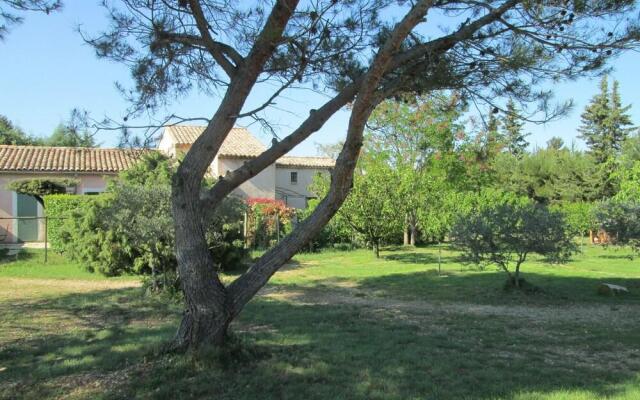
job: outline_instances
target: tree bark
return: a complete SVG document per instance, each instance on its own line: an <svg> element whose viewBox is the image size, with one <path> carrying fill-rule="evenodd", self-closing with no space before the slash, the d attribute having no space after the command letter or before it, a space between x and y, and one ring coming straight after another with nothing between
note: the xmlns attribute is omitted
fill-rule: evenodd
<svg viewBox="0 0 640 400"><path fill-rule="evenodd" d="M410 243L410 234L409 219L407 215L405 218L405 223L403 233L404 235L403 240L403 244L404 246L408 246Z"/></svg>
<svg viewBox="0 0 640 400"><path fill-rule="evenodd" d="M180 206L174 208L174 214L176 233L176 252L182 286L185 297L186 310L172 346L176 350L182 350L190 348L196 349L203 344L223 345L229 323L231 319L227 304L227 292L219 278L206 242L199 210L192 205L198 204L197 199L184 200L185 194L177 193L173 198Z"/></svg>
<svg viewBox="0 0 640 400"><path fill-rule="evenodd" d="M417 227L415 223L412 223L410 227L410 244L411 246L415 246L416 245Z"/></svg>

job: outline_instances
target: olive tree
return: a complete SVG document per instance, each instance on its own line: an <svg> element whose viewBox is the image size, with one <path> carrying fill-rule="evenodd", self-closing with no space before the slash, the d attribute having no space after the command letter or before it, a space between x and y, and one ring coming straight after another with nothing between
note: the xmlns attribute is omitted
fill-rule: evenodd
<svg viewBox="0 0 640 400"><path fill-rule="evenodd" d="M520 277L520 268L530 254L534 253L544 256L553 261L565 262L576 249L572 233L568 230L562 213L551 211L546 207L533 204L513 204L505 203L463 214L455 224L451 233L455 244L464 250L464 257L469 261L479 265L486 264L494 264L504 271L508 277L507 284L519 289L523 281Z"/></svg>
<svg viewBox="0 0 640 400"><path fill-rule="evenodd" d="M547 120L564 109L550 104L550 94L538 88L545 79L563 79L596 73L604 67L608 58L635 45L638 34L638 20L627 17L635 6L635 1L523 1L347 0L230 2L225 0L186 0L166 1L124 0L106 2L112 26L100 34L83 33L100 57L130 65L135 86L122 90L132 105L126 120L152 114L157 122L157 113L193 89L221 97L209 115L194 117L207 120L207 127L184 156L173 182L172 203L178 265L187 306L174 343L176 349L195 348L203 344L223 344L230 323L278 269L323 228L339 208L352 187L354 171L363 141L364 126L376 105L386 99L406 93L427 93L439 90L455 90L474 101L493 103L502 96L509 96L531 112L542 111L538 119ZM228 285L223 284L208 253L202 221L206 213L213 212L236 187L255 176L323 126L334 114L348 105L350 114L344 143L332 173L329 191L311 214L292 233L258 259L250 269ZM244 120L256 120L268 126L269 112L284 96L289 99L307 92L296 90L316 90L326 95L324 102L313 106L289 132L280 132L281 138L257 157L220 178L212 188L203 194L201 184L214 158L234 124ZM113 121L114 129L133 129L132 124ZM185 120L169 115L162 123L176 123ZM430 22L431 14L441 16L441 22ZM162 124L148 123L152 131ZM446 27L437 35L437 25Z"/></svg>

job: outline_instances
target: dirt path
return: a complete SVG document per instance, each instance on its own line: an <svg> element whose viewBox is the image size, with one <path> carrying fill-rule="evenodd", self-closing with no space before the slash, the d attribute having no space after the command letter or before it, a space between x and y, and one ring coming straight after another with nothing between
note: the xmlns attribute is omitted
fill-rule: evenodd
<svg viewBox="0 0 640 400"><path fill-rule="evenodd" d="M380 310L401 311L414 314L423 314L444 313L483 316L494 316L528 320L534 322L561 322L594 323L612 325L640 324L640 306L634 305L578 305L572 304L564 306L552 305L545 306L505 305L492 305L458 302L432 302L416 300L402 300L390 298L375 297L362 292L342 288L334 290L319 290L315 289L301 290L280 289L276 290L267 288L260 294L266 297L302 305L349 305Z"/></svg>

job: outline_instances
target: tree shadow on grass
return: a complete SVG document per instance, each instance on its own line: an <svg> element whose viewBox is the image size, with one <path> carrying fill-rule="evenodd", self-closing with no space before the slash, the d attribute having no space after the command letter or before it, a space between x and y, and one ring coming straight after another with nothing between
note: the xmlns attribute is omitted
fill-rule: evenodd
<svg viewBox="0 0 640 400"><path fill-rule="evenodd" d="M633 331L613 329L605 335L592 337L578 326L564 324L532 323L525 326L511 317L463 315L434 311L410 313L399 310L388 310L350 305L300 304L261 298L253 301L233 327L249 352L260 356L234 364L213 363L209 360L188 361L183 358L162 358L145 374L117 389L117 396L142 397L152 392L156 398L196 398L211 397L241 399L333 399L399 399L416 398L457 399L468 398L479 399L512 398L523 393L544 394L572 392L589 393L593 399L624 393L623 385L638 384L635 373L640 369L640 361L636 358L619 359L618 350L638 351ZM597 340L600 346L590 346L589 340Z"/></svg>
<svg viewBox="0 0 640 400"><path fill-rule="evenodd" d="M640 369L636 331L640 324L630 316L630 323L622 326L609 325L606 320L585 325L575 321L548 321L499 315L485 315L444 311L437 308L411 310L353 304L315 304L292 298L287 301L261 297L253 300L231 328L242 341L242 356L222 357L206 353L200 357L152 354L175 333L179 308L140 296L139 289L119 289L72 295L21 304L0 303L3 321L14 320L15 326L2 325L2 332L41 327L0 343L0 398L38 398L57 397L79 388L87 391L87 398L143 398L316 399L339 398L347 399L466 398L482 399L513 398L523 393L541 395L576 391L587 392L593 399L625 393L625 387L638 388L637 373ZM388 290L387 294L396 296L398 292L431 287L436 294L443 285L447 294L454 285L467 289L473 284L486 290L499 290L500 274L442 277L428 272L365 279L360 286L363 290ZM596 282L569 279L566 286L590 286ZM427 295L426 299L447 301L453 297ZM530 274L531 280L537 282L544 277ZM623 298L603 299L617 301Z"/></svg>
<svg viewBox="0 0 640 400"><path fill-rule="evenodd" d="M403 253L396 253L382 256L383 259L393 261L397 261L405 263L416 264L433 264L437 265L439 260L437 252L436 254L429 253L407 252ZM440 261L442 264L449 263L458 263L462 262L462 258L458 256L444 255L440 257Z"/></svg>
<svg viewBox="0 0 640 400"><path fill-rule="evenodd" d="M640 279L608 277L604 278L591 278L568 276L561 276L523 272L522 277L538 291L534 293L525 293L515 290L505 290L506 274L500 271L467 271L463 273L447 270L445 275L439 275L436 269L418 272L387 275L367 278L360 281L358 288L372 293L378 296L405 299L418 299L428 301L457 302L465 302L481 304L509 304L513 303L532 304L551 304L560 305L569 302L580 302L612 304L640 304ZM629 289L630 293L613 297L603 297L597 293L598 286L604 282L623 286Z"/></svg>
<svg viewBox="0 0 640 400"><path fill-rule="evenodd" d="M0 303L0 312L2 316L0 346L0 381L4 382L0 387L0 398L38 398L57 397L77 380L79 384L117 371L132 363L139 364L146 354L162 345L175 332L177 311L175 306L165 304L157 299L143 296L139 288L128 288L97 291L89 293L65 295L34 301Z"/></svg>

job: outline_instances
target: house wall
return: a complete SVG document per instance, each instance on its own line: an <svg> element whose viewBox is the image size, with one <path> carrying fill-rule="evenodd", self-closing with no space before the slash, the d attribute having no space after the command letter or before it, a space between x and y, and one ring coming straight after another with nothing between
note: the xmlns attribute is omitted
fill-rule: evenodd
<svg viewBox="0 0 640 400"><path fill-rule="evenodd" d="M66 178L77 179L79 183L76 189L76 194L82 194L86 192L100 192L105 190L108 176L92 174L30 174L25 173L21 174L10 174L2 173L0 176L0 218L4 218L15 217L17 208L15 192L9 190L5 187L12 181L26 179L59 179ZM4 235L5 231L8 231L8 235L3 243L15 243L17 240L17 220L0 219L0 235ZM39 240L44 240L44 222L41 220L39 230ZM44 216L45 214L41 205L38 205L38 216Z"/></svg>
<svg viewBox="0 0 640 400"><path fill-rule="evenodd" d="M171 157L175 157L176 153L176 147L174 143L173 138L168 134L163 134L162 138L158 144L158 150L159 150L163 153Z"/></svg>
<svg viewBox="0 0 640 400"><path fill-rule="evenodd" d="M264 198L275 199L275 192L276 170L275 165L271 165L262 171L257 175L239 186L233 193L244 198ZM212 171L216 176L225 175L227 171L232 171L242 166L247 159L241 159L222 157L216 157L215 163L212 167Z"/></svg>
<svg viewBox="0 0 640 400"><path fill-rule="evenodd" d="M319 173L329 173L329 171L324 169L320 169L296 167L282 167L278 166L276 169L276 178L275 182L277 197L285 202L288 206L296 208L305 208L307 198L315 196L307 189L312 183L315 175ZM291 172L297 172L297 184L291 184Z"/></svg>

